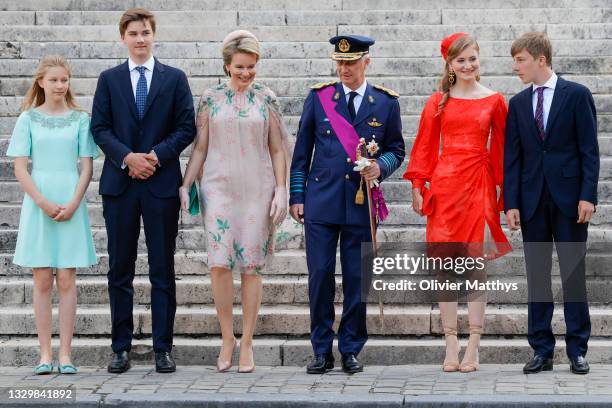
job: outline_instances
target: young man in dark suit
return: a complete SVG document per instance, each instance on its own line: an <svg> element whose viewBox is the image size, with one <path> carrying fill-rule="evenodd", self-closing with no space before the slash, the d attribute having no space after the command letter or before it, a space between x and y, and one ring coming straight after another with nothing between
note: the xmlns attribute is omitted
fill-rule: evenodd
<svg viewBox="0 0 612 408"><path fill-rule="evenodd" d="M171 355L176 304L174 260L175 242L178 231L179 204L178 189L182 180L179 155L194 139L195 131L193 100L186 76L182 71L163 64L153 57L152 50L155 37L155 17L146 9L130 9L123 14L119 25L122 42L128 47L129 57L123 64L105 71L100 75L94 97L91 127L95 141L106 154L98 192L103 196L103 207L108 239L109 266L108 279L112 326L112 349L114 354L108 372L120 373L130 368L129 355L133 335L133 286L141 217L143 221L147 247L150 279L153 344L157 372L174 372L176 367Z"/></svg>
<svg viewBox="0 0 612 408"><path fill-rule="evenodd" d="M511 52L514 62L513 69L525 84L533 84L510 99L505 142L504 198L507 223L511 230L522 230L528 282L528 341L535 355L523 368L524 374L552 370L555 340L551 325L554 306L551 285L552 250L554 240L559 260L563 291L566 332L566 352L570 360L571 372L578 374L588 374L589 366L585 357L591 327L587 299L585 275L585 256L588 224L595 210L599 169L596 111L591 93L585 86L559 78L552 70L552 46L544 33L527 33L513 42Z"/></svg>

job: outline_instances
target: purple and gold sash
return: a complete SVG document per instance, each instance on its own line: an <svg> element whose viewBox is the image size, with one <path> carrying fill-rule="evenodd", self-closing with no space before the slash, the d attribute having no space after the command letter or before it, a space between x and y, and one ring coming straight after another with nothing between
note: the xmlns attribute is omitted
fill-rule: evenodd
<svg viewBox="0 0 612 408"><path fill-rule="evenodd" d="M342 145L346 153L354 163L356 160L356 151L360 141L360 137L352 124L347 121L344 117L335 110L336 103L332 98L335 88L331 86L327 86L317 91L317 95L325 113L335 134ZM372 187L372 196L375 208L371 209L373 215L382 221L387 217L388 211L380 187Z"/></svg>

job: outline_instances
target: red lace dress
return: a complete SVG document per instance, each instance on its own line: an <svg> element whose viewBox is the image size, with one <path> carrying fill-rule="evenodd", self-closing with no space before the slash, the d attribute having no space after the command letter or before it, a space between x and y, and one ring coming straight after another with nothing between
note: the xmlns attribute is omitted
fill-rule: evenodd
<svg viewBox="0 0 612 408"><path fill-rule="evenodd" d="M436 92L428 100L421 116L418 132L411 154L408 167L403 177L412 182L413 188L420 187L424 197L423 211L427 216L426 242L446 242L470 244L470 248L478 248L479 256L490 258L498 257L510 251L511 247L500 225L500 213L503 209L503 159L504 137L507 109L503 95L498 93L479 99L462 99L449 97L441 114L437 116L438 105L442 97L441 92ZM429 190L424 186L429 181Z"/></svg>

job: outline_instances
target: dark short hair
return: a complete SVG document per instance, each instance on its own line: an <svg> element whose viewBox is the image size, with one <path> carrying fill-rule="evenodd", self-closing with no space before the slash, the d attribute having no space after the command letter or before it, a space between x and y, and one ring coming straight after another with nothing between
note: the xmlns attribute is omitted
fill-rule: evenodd
<svg viewBox="0 0 612 408"><path fill-rule="evenodd" d="M552 66L552 45L546 34L542 32L530 32L524 34L513 42L511 48L511 56L513 57L521 51L525 50L536 59L540 56L544 56L548 66Z"/></svg>
<svg viewBox="0 0 612 408"><path fill-rule="evenodd" d="M123 37L128 26L130 22L136 21L140 21L144 22L148 21L152 29L153 33L155 33L156 27L155 17L153 13L146 9L142 8L133 8L124 12L120 20L119 25L119 29L121 37Z"/></svg>

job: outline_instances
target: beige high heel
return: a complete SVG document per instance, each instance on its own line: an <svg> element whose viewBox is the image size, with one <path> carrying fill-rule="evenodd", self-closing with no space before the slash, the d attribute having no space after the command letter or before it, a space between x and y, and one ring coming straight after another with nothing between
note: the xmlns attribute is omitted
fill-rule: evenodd
<svg viewBox="0 0 612 408"><path fill-rule="evenodd" d="M454 328L444 328L445 339L447 342L449 337L454 337L457 344L457 358L458 359L447 361L445 357L442 368L444 372L454 372L459 370L460 365L458 360L459 348L459 344L457 338L457 330ZM448 351L448 346L447 349Z"/></svg>
<svg viewBox="0 0 612 408"><path fill-rule="evenodd" d="M252 344L250 348L251 356L251 362L252 363L247 366L239 365L238 372L241 373L250 373L254 371L255 370L255 366L253 353ZM240 353L241 355L243 351L242 342L240 346Z"/></svg>
<svg viewBox="0 0 612 408"><path fill-rule="evenodd" d="M232 348L232 354L231 352L229 361L221 361L218 357L216 367L218 372L225 372L229 370L232 366L232 362L234 350L237 342L235 338L234 337ZM220 355L221 355L223 350L222 349L219 354ZM223 345L222 348L223 349Z"/></svg>
<svg viewBox="0 0 612 408"><path fill-rule="evenodd" d="M479 370L479 345L476 347L476 360L474 361L463 361L458 369L463 373L467 373ZM482 334L483 326L471 325L469 326L470 340L472 335L479 336L478 341L478 345L479 343L481 333ZM465 355L463 359L465 360ZM469 342L468 345L469 348ZM467 348L466 351L467 354Z"/></svg>

